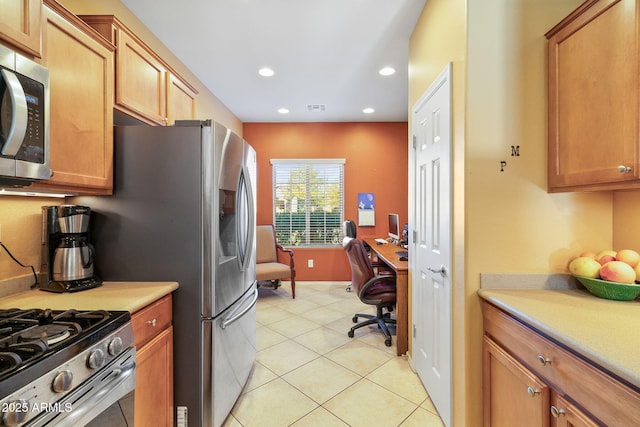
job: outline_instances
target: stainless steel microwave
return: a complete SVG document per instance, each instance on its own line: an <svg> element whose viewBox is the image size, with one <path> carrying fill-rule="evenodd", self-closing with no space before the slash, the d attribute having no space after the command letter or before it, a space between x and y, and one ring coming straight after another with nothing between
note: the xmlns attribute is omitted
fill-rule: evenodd
<svg viewBox="0 0 640 427"><path fill-rule="evenodd" d="M49 156L49 73L46 68L5 47L0 45L0 186L28 186L34 181L49 179L51 175Z"/></svg>

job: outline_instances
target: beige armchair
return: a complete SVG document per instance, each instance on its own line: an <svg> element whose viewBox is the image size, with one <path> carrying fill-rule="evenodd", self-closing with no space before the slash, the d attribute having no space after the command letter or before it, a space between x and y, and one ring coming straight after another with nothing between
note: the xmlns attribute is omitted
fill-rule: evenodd
<svg viewBox="0 0 640 427"><path fill-rule="evenodd" d="M291 279L292 298L295 298L295 277L294 254L292 250L286 249L281 245L276 242L275 231L273 225L258 225L256 229L256 279L258 283L268 281L272 283L277 289L282 279ZM278 260L278 251L289 254L289 264L280 263Z"/></svg>

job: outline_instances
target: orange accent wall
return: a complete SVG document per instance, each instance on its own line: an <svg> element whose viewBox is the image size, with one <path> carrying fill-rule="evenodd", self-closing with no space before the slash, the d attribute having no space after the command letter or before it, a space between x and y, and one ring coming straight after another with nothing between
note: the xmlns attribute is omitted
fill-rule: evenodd
<svg viewBox="0 0 640 427"><path fill-rule="evenodd" d="M340 123L243 123L243 137L256 149L258 166L257 201L257 224L273 224L272 189L272 170L270 158L346 158L344 179L345 189L345 219L351 219L357 222L357 194L363 192L372 192L375 196L375 227L358 227L358 237L387 237L387 213L398 213L402 225L408 222L408 126L406 122ZM296 280L348 281L351 277L349 264L342 248L307 249L295 247ZM307 268L309 258L314 260L314 268Z"/></svg>

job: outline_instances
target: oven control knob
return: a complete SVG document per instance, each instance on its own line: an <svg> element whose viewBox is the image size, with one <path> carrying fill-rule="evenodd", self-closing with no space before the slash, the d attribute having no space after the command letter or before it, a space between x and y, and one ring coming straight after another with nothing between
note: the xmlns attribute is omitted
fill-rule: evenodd
<svg viewBox="0 0 640 427"><path fill-rule="evenodd" d="M115 356L121 353L123 348L123 343L121 338L120 337L116 337L112 340L111 340L108 346L108 351L110 355Z"/></svg>
<svg viewBox="0 0 640 427"><path fill-rule="evenodd" d="M27 400L21 399L20 400L10 401L3 404L3 414L2 419L3 425L10 426L15 426L20 425L28 420L29 414L29 404Z"/></svg>
<svg viewBox="0 0 640 427"><path fill-rule="evenodd" d="M64 370L57 373L53 380L52 384L52 388L54 392L59 393L65 392L71 389L72 386L73 376L72 372L68 370Z"/></svg>
<svg viewBox="0 0 640 427"><path fill-rule="evenodd" d="M104 352L99 348L90 352L90 353L87 359L87 366L92 369L97 369L103 366L105 359Z"/></svg>

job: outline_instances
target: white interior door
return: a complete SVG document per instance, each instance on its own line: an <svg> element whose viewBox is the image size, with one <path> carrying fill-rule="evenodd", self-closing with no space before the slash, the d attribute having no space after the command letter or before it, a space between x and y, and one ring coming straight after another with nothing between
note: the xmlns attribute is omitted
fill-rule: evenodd
<svg viewBox="0 0 640 427"><path fill-rule="evenodd" d="M415 368L446 426L451 425L452 396L452 317L450 272L452 263L451 232L451 65L450 63L415 105L413 111L412 131L414 148L410 165L413 193L410 224L413 233L410 245L410 266L411 270L413 335L412 357Z"/></svg>

